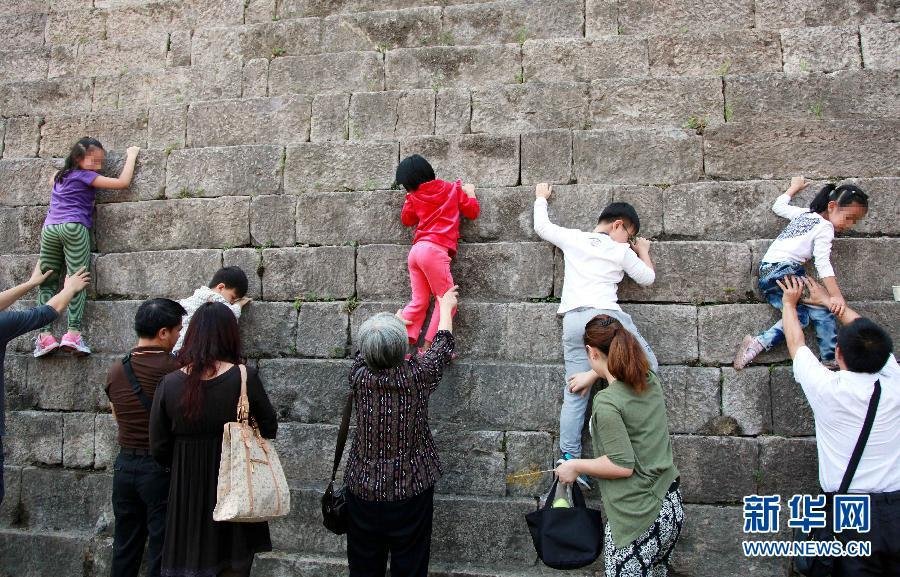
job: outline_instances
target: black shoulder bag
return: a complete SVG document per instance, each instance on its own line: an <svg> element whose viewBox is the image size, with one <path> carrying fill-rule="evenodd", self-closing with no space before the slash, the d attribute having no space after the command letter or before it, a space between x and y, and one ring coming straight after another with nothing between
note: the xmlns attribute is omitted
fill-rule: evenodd
<svg viewBox="0 0 900 577"><path fill-rule="evenodd" d="M554 569L574 569L584 567L592 563L600 556L604 543L604 525L599 511L587 507L582 493L576 482L572 484L573 508L553 508L552 503L559 481L558 476L554 481L546 500L544 507L525 515L535 549L544 564Z"/></svg>
<svg viewBox="0 0 900 577"><path fill-rule="evenodd" d="M846 494L857 468L872 428L881 392L880 380L876 380L873 393L871 397L863 426L844 475L837 494ZM807 577L828 577L832 573L834 558L829 556L815 556L811 557L798 556L794 558L794 566L797 572ZM799 529L794 529L794 541L831 541L836 539L833 529L832 514L826 514L827 522L825 527L812 529L807 535ZM832 499L828 498L825 503L830 507L832 503Z"/></svg>
<svg viewBox="0 0 900 577"><path fill-rule="evenodd" d="M331 479L321 500L321 506L324 526L333 533L340 535L347 532L346 488L342 486L336 490L334 486L337 472L347 439L352 408L353 393L351 392L348 396L344 411L336 445Z"/></svg>
<svg viewBox="0 0 900 577"><path fill-rule="evenodd" d="M148 413L151 412L152 402L143 391L141 386L134 372L131 362L131 352L122 359L123 370L131 386L133 391L142 405Z"/></svg>

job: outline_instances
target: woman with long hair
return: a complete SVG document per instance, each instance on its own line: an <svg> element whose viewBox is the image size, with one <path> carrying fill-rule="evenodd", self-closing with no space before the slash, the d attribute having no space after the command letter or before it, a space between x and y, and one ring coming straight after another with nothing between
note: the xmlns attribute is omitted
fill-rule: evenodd
<svg viewBox="0 0 900 577"><path fill-rule="evenodd" d="M245 523L215 522L212 517L217 497L217 484L224 424L236 421L236 411L241 385L240 366L243 362L238 324L233 313L222 303L207 303L197 309L188 328L184 344L177 358L180 369L163 378L155 395L150 422L151 452L164 467L171 467L171 479L161 575L165 577L227 577L249 576L255 553L272 550L268 523ZM251 416L256 422L263 437L274 438L277 430L277 417L256 371L247 367L247 388Z"/></svg>

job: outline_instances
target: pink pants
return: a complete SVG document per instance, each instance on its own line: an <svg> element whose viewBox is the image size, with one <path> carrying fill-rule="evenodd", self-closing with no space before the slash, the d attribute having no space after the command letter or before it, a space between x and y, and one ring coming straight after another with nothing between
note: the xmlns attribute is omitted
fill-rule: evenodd
<svg viewBox="0 0 900 577"><path fill-rule="evenodd" d="M413 322L407 327L410 343L415 344L418 340L425 319L432 295L442 295L455 285L450 270L451 259L446 248L429 241L418 241L411 249L408 256L408 268L412 293L411 300L401 313L404 318ZM438 329L440 318L440 310L436 303L425 337L425 341L432 342Z"/></svg>

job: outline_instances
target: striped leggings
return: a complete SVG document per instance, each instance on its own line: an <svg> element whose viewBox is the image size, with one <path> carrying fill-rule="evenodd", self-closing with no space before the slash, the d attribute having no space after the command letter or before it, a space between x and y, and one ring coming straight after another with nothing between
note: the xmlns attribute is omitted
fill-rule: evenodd
<svg viewBox="0 0 900 577"><path fill-rule="evenodd" d="M39 305L45 305L58 291L65 265L66 274L72 274L82 268L88 269L90 264L90 236L88 228L78 222L44 226L41 233L40 264L42 273L50 269L54 271L40 286L38 296ZM81 291L73 298L68 307L68 328L80 332L86 299L86 291ZM41 330L48 333L52 327L48 325Z"/></svg>

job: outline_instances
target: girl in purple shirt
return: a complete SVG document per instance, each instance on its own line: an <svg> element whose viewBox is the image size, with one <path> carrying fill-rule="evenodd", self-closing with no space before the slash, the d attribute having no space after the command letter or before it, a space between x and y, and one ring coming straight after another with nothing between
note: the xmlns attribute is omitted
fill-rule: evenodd
<svg viewBox="0 0 900 577"><path fill-rule="evenodd" d="M63 168L55 175L49 209L41 232L40 259L41 272L51 271L39 288L38 305L46 304L57 291L64 267L68 274L90 267L90 229L93 223L94 202L97 189L124 189L130 186L139 147L127 148L125 166L118 178L101 177L97 172L102 169L105 158L105 151L101 143L93 138L86 137L79 140L71 149ZM44 327L36 339L34 357L42 357L60 348L80 356L90 354L90 349L81 334L81 325L87 293L81 291L68 306L68 330L59 342L52 336L50 325Z"/></svg>

